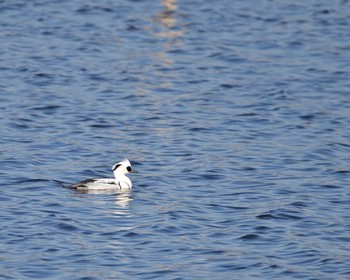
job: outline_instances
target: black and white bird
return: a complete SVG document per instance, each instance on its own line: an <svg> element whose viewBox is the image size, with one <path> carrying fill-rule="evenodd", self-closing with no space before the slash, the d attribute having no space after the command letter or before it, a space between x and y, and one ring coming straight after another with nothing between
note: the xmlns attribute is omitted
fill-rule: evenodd
<svg viewBox="0 0 350 280"><path fill-rule="evenodd" d="M112 169L115 178L100 178L88 179L72 185L69 187L79 190L113 190L118 189L123 190L132 188L132 183L130 179L125 175L131 173L136 173L136 171L132 168L130 163L128 159L124 159L124 160L115 164Z"/></svg>

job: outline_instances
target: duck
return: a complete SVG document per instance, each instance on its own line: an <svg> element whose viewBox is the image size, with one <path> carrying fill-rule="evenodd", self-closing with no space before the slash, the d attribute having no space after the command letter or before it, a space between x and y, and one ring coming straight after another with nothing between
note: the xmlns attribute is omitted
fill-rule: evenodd
<svg viewBox="0 0 350 280"><path fill-rule="evenodd" d="M78 190L119 190L126 190L132 188L132 183L130 179L125 174L132 173L137 173L137 171L133 169L129 160L125 158L125 159L113 165L112 169L113 175L114 173L114 178L94 178L85 180L71 185L70 188Z"/></svg>

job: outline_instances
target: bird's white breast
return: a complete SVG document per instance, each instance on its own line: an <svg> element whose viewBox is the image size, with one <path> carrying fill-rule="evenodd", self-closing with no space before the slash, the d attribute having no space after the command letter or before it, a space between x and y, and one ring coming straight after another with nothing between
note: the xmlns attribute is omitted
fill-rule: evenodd
<svg viewBox="0 0 350 280"><path fill-rule="evenodd" d="M76 184L72 185L72 188L83 190L104 190L125 189L129 189L133 186L132 185L130 180L127 179L130 179L126 177L125 176L126 180L108 179L103 178L86 180Z"/></svg>

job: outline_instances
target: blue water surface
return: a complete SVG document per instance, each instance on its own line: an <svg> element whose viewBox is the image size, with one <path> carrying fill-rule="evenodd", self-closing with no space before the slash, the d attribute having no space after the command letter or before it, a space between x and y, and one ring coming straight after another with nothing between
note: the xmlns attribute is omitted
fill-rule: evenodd
<svg viewBox="0 0 350 280"><path fill-rule="evenodd" d="M0 1L0 250L0 279L311 279L350 279L350 271L350 2L345 0L275 1L219 1L141 0L115 1L107 0L43 1ZM64 187L90 177L112 177L111 166L126 156L140 173L130 176L135 188L125 192L78 192Z"/></svg>

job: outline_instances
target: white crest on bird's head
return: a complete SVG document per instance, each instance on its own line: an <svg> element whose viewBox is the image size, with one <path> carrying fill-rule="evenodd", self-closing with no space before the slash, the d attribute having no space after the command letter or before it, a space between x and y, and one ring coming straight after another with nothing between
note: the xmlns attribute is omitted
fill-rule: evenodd
<svg viewBox="0 0 350 280"><path fill-rule="evenodd" d="M125 158L124 160L115 164L112 169L113 172L120 172L124 174L126 174L132 172L133 170L131 166L131 164L128 159Z"/></svg>

